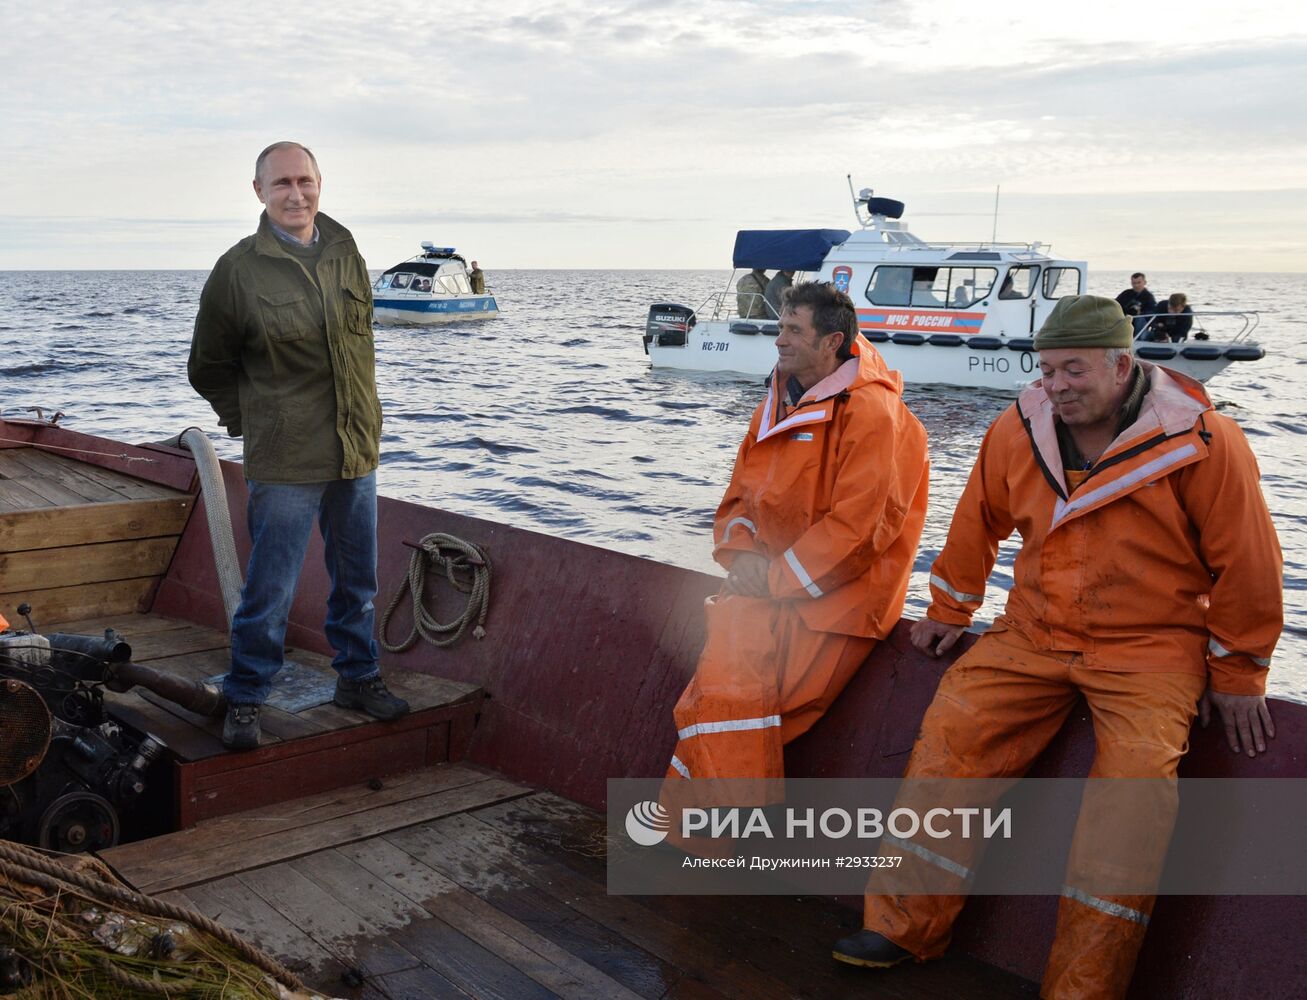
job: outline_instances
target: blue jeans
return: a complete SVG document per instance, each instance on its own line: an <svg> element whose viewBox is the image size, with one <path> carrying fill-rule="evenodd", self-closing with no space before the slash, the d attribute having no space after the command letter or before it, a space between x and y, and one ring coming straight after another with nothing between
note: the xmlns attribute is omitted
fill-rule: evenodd
<svg viewBox="0 0 1307 1000"><path fill-rule="evenodd" d="M250 481L247 515L252 547L240 603L233 619L231 637L231 667L223 688L230 704L261 704L267 699L273 678L282 666L288 618L315 515L325 544L325 561L331 584L324 634L336 652L332 665L344 681L357 682L378 675L378 646L374 638L377 549L377 511L374 472L363 478L304 484L270 484Z"/></svg>

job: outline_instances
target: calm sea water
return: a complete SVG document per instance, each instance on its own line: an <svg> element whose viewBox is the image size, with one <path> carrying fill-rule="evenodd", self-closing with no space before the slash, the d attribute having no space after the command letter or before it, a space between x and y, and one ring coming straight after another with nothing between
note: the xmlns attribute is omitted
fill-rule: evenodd
<svg viewBox="0 0 1307 1000"><path fill-rule="evenodd" d="M382 493L698 569L710 570L711 520L748 418L763 392L759 378L651 371L639 340L648 303L674 300L693 306L728 283L726 271L491 271L488 278L503 310L500 319L430 328L386 328L378 333L378 379L386 417L380 483ZM32 405L64 410L70 428L135 442L157 440L195 424L216 432L213 414L188 386L184 363L204 272L43 272L0 272L0 407L10 416ZM1257 336L1269 352L1265 362L1235 365L1208 383L1211 396L1243 426L1261 463L1264 488L1285 552L1286 626L1271 674L1272 693L1307 702L1307 506L1296 478L1307 465L1307 322L1296 305L1304 299L1303 275L1151 274L1150 286L1159 295L1183 289L1199 309L1257 309L1263 317ZM931 505L907 609L912 616L925 611L927 570L943 539L983 431L1010 400L983 392L910 387L906 397L929 431L932 466ZM1012 545L1002 552L983 614L995 614L1011 581ZM1129 283L1125 272L1092 274L1089 291L1113 295ZM215 441L223 457L239 457L239 443L223 438Z"/></svg>

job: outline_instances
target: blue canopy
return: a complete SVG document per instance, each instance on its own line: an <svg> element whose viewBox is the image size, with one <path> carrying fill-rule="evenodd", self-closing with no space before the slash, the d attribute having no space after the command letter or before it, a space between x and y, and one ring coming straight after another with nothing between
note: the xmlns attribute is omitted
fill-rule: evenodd
<svg viewBox="0 0 1307 1000"><path fill-rule="evenodd" d="M850 236L849 231L838 229L808 229L804 230L746 230L737 232L733 256L733 266L737 268L756 268L804 271L815 271L819 269L826 255L832 248L841 244Z"/></svg>

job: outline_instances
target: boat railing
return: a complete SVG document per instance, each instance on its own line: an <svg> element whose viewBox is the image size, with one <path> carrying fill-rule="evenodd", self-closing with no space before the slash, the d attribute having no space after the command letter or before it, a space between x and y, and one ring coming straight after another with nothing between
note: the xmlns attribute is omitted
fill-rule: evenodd
<svg viewBox="0 0 1307 1000"><path fill-rule="evenodd" d="M1188 340L1208 340L1221 343L1240 343L1251 337L1261 321L1257 312L1241 311L1204 310L1181 314L1159 313L1134 318L1136 325L1135 342L1146 342L1151 340L1151 331L1155 321L1181 317L1193 320L1187 336Z"/></svg>
<svg viewBox="0 0 1307 1000"><path fill-rule="evenodd" d="M761 293L746 293L726 290L711 293L695 310L696 317L717 321L723 321L735 318L745 318L739 312L739 298L746 297L748 318L774 322L779 316ZM761 316L752 315L759 309L763 312Z"/></svg>

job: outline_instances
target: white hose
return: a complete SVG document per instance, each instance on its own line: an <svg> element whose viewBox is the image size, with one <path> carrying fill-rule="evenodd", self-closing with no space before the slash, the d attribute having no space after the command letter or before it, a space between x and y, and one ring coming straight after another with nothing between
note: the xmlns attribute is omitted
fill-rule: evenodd
<svg viewBox="0 0 1307 1000"><path fill-rule="evenodd" d="M218 457L207 435L199 427L189 427L177 439L180 446L190 451L194 457L206 508L208 528L229 629L239 603L243 580L242 570L237 556L232 529L231 518Z"/></svg>

